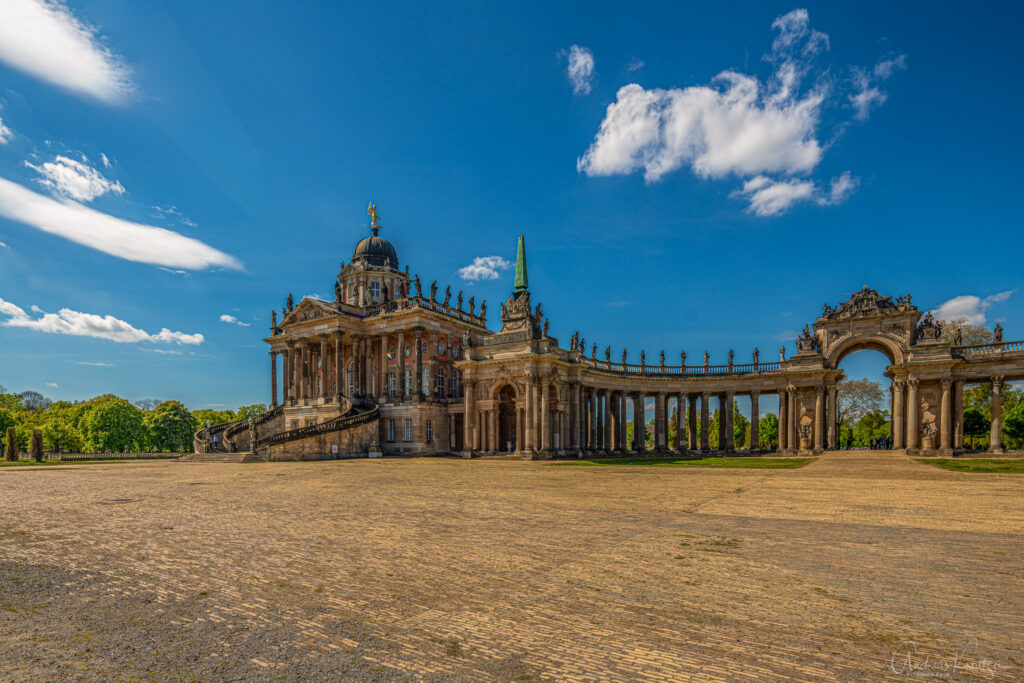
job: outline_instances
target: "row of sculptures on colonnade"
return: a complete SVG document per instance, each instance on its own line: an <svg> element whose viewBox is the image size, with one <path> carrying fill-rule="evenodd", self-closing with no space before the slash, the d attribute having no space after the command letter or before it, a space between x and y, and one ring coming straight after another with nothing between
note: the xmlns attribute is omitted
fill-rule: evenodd
<svg viewBox="0 0 1024 683"><path fill-rule="evenodd" d="M665 350L661 350L658 364L649 366L646 362L646 351L642 349L640 353L639 368L663 371L667 370L709 370L713 368L735 368L735 351L730 349L728 353L728 360L726 365L710 365L710 352L705 351L703 357L703 364L698 366L686 366L687 355L684 349L680 353L678 366L667 366ZM577 330L570 339L570 351L579 351L584 358L586 353L585 340ZM607 346L604 351L604 365L609 368L613 364L611 347ZM751 364L756 368L761 366L759 348L754 348L752 355ZM623 369L630 367L628 360L628 350L624 348L621 355L621 362L617 364ZM593 342L590 354L590 360L595 363L599 362L597 356L598 345ZM785 347L779 347L780 362L786 362ZM801 340L798 340L798 349L802 350Z"/></svg>

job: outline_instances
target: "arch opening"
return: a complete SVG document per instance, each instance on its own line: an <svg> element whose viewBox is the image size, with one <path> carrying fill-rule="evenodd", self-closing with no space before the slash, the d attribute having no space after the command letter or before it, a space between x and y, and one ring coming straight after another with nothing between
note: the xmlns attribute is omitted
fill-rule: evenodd
<svg viewBox="0 0 1024 683"><path fill-rule="evenodd" d="M519 449L520 445L518 440L517 425L517 412L515 400L515 391L511 386L506 385L499 390L497 395L498 405L498 448L503 451L513 452Z"/></svg>
<svg viewBox="0 0 1024 683"><path fill-rule="evenodd" d="M893 354L885 346L868 342L853 346L840 355L836 368L843 369L844 379L838 384L836 426L838 438L837 444L840 449L864 449L887 450L892 448L894 438L892 412L892 384L890 368L894 361Z"/></svg>

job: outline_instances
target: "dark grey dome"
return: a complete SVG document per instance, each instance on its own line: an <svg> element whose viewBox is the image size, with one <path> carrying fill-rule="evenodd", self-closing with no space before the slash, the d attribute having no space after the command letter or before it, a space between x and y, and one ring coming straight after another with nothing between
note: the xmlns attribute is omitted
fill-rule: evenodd
<svg viewBox="0 0 1024 683"><path fill-rule="evenodd" d="M396 251L392 244L387 240L379 236L377 228L373 228L373 234L361 240L356 246L353 253L353 262L379 266L389 265L397 270L399 262Z"/></svg>

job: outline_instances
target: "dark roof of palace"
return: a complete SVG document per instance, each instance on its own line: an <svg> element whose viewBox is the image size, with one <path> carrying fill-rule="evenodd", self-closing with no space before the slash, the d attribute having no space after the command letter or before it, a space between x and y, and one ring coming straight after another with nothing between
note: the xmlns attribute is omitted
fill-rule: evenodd
<svg viewBox="0 0 1024 683"><path fill-rule="evenodd" d="M388 265L397 269L399 264L396 250L390 242L378 235L375 228L374 234L359 241L356 246L353 253L353 261L371 265L383 266Z"/></svg>

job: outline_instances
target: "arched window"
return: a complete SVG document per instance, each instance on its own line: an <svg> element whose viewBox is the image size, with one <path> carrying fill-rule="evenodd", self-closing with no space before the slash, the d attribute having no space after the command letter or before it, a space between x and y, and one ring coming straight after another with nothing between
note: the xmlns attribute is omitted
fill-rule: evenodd
<svg viewBox="0 0 1024 683"><path fill-rule="evenodd" d="M389 397L392 397L396 396L396 391L397 379L396 374L393 370L388 373L388 383L387 392Z"/></svg>
<svg viewBox="0 0 1024 683"><path fill-rule="evenodd" d="M446 398L447 382L446 372L444 367L439 367L437 377L437 386L439 397L442 398Z"/></svg>
<svg viewBox="0 0 1024 683"><path fill-rule="evenodd" d="M409 397L412 393L413 385L412 379L413 375L411 370L407 369L405 372L405 395Z"/></svg>
<svg viewBox="0 0 1024 683"><path fill-rule="evenodd" d="M348 394L350 397L356 395L355 367L353 361L348 364L347 374L348 378Z"/></svg>

